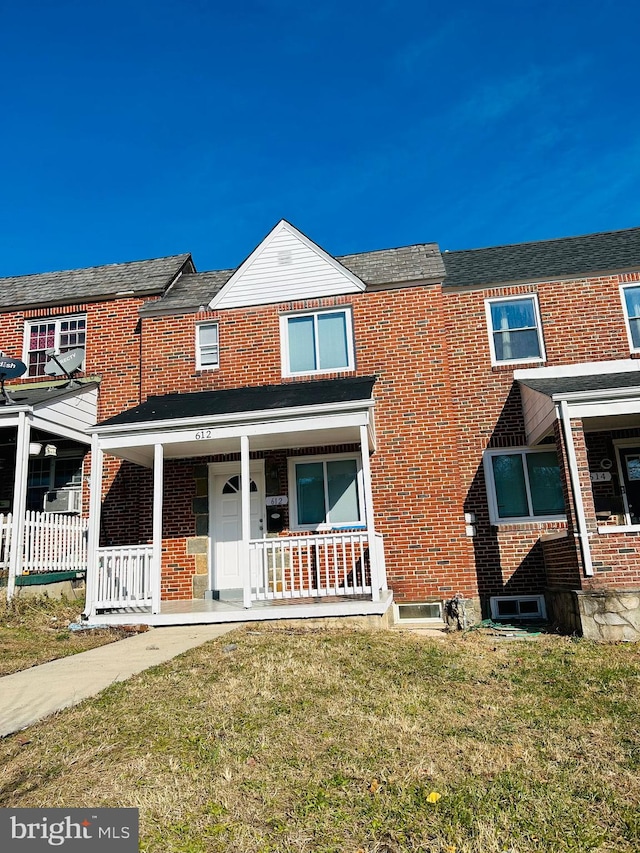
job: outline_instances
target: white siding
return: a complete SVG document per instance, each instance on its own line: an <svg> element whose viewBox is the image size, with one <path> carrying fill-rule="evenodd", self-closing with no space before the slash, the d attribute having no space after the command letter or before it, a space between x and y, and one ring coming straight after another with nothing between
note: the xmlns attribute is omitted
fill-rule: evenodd
<svg viewBox="0 0 640 853"><path fill-rule="evenodd" d="M274 229L238 269L210 305L218 309L264 304L269 304L361 292L365 286L360 280L288 223L281 222Z"/></svg>
<svg viewBox="0 0 640 853"><path fill-rule="evenodd" d="M555 406L550 397L525 386L521 386L522 404L528 445L535 445L551 429L556 418Z"/></svg>
<svg viewBox="0 0 640 853"><path fill-rule="evenodd" d="M34 413L41 419L48 421L59 427L64 427L82 432L88 427L96 424L97 404L98 391L96 387L81 389L75 394L55 400L43 407L37 406Z"/></svg>

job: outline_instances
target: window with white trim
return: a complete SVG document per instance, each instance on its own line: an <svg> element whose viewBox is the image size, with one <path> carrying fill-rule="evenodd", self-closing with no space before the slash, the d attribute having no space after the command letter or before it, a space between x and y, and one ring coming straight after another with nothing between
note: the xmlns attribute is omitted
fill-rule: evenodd
<svg viewBox="0 0 640 853"><path fill-rule="evenodd" d="M339 454L331 456L319 456L291 458L289 462L289 469L291 526L295 529L317 529L325 525L336 527L362 526L364 522L362 471L360 456Z"/></svg>
<svg viewBox="0 0 640 853"><path fill-rule="evenodd" d="M545 355L537 296L533 294L516 297L486 299L485 305L489 335L492 365L507 363L536 362L545 361Z"/></svg>
<svg viewBox="0 0 640 853"><path fill-rule="evenodd" d="M625 320L629 342L631 352L640 352L640 284L621 288L622 297Z"/></svg>
<svg viewBox="0 0 640 853"><path fill-rule="evenodd" d="M35 321L28 321L25 325L24 360L28 367L27 376L45 376L44 367L51 357L46 353L51 350L58 355L77 348L84 348L86 344L86 315L66 316Z"/></svg>
<svg viewBox="0 0 640 853"><path fill-rule="evenodd" d="M523 521L557 520L565 518L565 504L557 455L554 449L525 449L486 451L484 455L484 465L491 522L495 524Z"/></svg>
<svg viewBox="0 0 640 853"><path fill-rule="evenodd" d="M219 368L219 326L216 321L215 323L204 323L196 325L196 366L198 370L205 370Z"/></svg>
<svg viewBox="0 0 640 853"><path fill-rule="evenodd" d="M285 315L280 318L283 375L287 376L324 373L354 369L354 353L352 327L352 316L350 308L342 308Z"/></svg>

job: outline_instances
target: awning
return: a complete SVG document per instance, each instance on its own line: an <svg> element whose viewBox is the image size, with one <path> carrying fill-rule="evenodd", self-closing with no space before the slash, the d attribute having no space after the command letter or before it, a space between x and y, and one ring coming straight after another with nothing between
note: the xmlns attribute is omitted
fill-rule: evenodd
<svg viewBox="0 0 640 853"><path fill-rule="evenodd" d="M581 418L587 431L629 427L640 424L640 363L635 360L611 361L514 371L514 379L519 383L528 445L535 445L552 433L560 402L566 401L570 418Z"/></svg>
<svg viewBox="0 0 640 853"><path fill-rule="evenodd" d="M89 382L81 384L47 387L5 386L6 397L0 397L0 427L18 426L22 414L26 416L32 427L59 436L89 444L91 440L86 428L95 425L97 412L98 382Z"/></svg>
<svg viewBox="0 0 640 853"><path fill-rule="evenodd" d="M174 393L150 397L145 403L123 412L95 426L90 432L96 433L105 452L149 467L153 465L154 444L163 444L165 458L180 458L238 452L240 435L250 436L252 451L293 447L308 447L325 443L343 444L360 442L360 425L368 426L371 449L375 443L372 412L374 403L372 392L376 377L369 376L299 382L186 393Z"/></svg>

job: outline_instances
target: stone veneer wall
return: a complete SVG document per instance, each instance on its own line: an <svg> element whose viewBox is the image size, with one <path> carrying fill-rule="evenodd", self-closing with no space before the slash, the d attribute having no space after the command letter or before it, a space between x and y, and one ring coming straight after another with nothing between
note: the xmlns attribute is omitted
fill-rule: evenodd
<svg viewBox="0 0 640 853"><path fill-rule="evenodd" d="M550 618L563 632L579 634L588 639L610 642L640 640L640 588L630 590L614 589L594 591L549 589L546 596L550 611Z"/></svg>

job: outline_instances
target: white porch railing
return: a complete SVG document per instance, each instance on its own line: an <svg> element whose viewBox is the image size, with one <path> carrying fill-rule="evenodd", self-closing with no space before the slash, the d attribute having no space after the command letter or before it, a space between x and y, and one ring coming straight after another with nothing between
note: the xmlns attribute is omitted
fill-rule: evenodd
<svg viewBox="0 0 640 853"><path fill-rule="evenodd" d="M11 514L0 514L0 569L6 570L9 566L10 552L12 533L12 523L13 519Z"/></svg>
<svg viewBox="0 0 640 853"><path fill-rule="evenodd" d="M94 606L96 610L113 608L134 607L152 607L151 572L152 545L138 545L136 546L115 546L98 548L96 594Z"/></svg>
<svg viewBox="0 0 640 853"><path fill-rule="evenodd" d="M250 541L252 600L267 600L338 595L364 595L372 593L370 565L369 537L367 531L353 531L258 539ZM386 589L382 536L376 536L374 546L376 550L379 585Z"/></svg>
<svg viewBox="0 0 640 853"><path fill-rule="evenodd" d="M87 540L88 520L80 517L30 511L26 513L25 524L24 554L22 564L22 573L37 572L84 571L87 565Z"/></svg>
<svg viewBox="0 0 640 853"><path fill-rule="evenodd" d="M18 567L18 574L57 572L64 571L84 571L87 566L87 538L88 520L80 517L32 511L28 511L25 516L24 538L22 552ZM0 569L8 569L14 520L12 514L0 515Z"/></svg>

